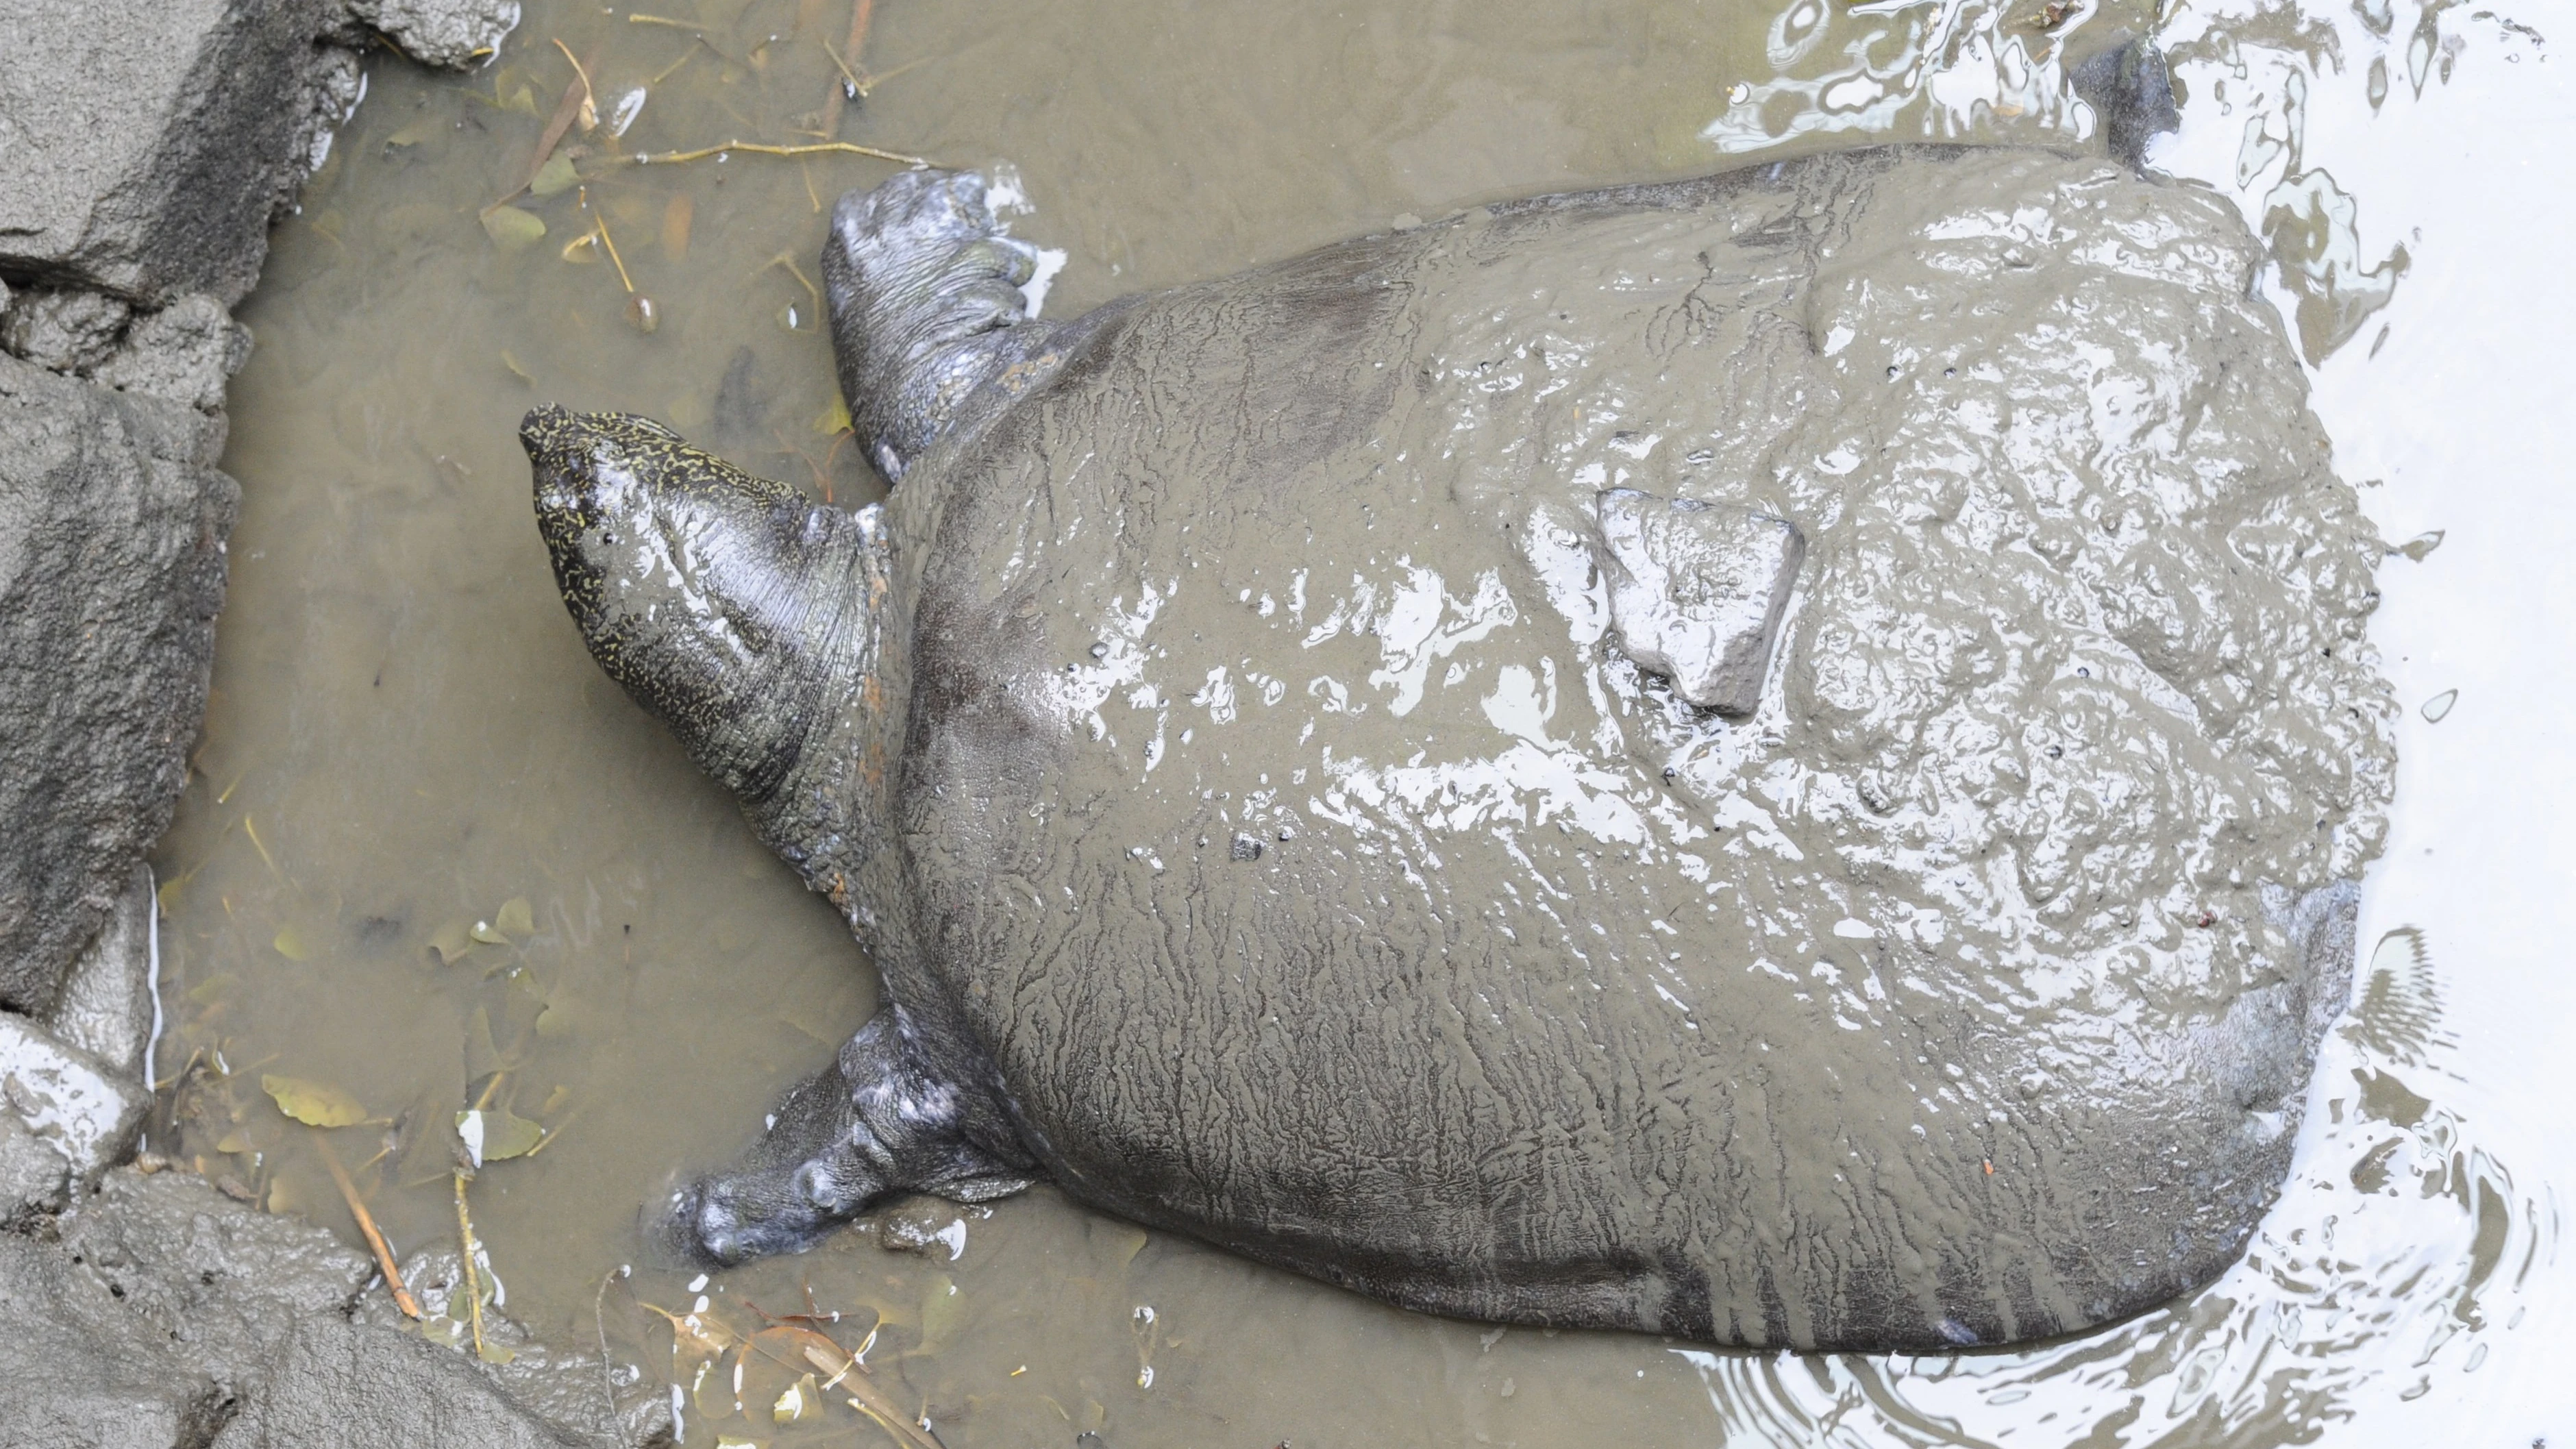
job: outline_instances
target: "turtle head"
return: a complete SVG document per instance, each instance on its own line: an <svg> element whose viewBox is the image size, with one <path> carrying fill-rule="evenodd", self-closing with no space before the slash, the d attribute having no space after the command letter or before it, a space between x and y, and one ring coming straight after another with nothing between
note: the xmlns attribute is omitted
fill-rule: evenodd
<svg viewBox="0 0 2576 1449"><path fill-rule="evenodd" d="M787 486L748 474L646 418L616 413L577 413L550 404L528 413L520 432L533 469L536 514L566 606L594 658L635 700L664 721L700 766L752 808L766 803L796 769L814 731L829 726L836 701L861 694L872 659L872 610L882 597L884 541L876 509L853 514L813 503Z"/></svg>

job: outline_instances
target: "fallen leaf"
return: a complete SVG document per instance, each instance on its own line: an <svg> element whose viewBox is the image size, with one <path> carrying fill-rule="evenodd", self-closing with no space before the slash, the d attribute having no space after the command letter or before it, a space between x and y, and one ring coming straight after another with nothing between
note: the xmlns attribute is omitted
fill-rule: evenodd
<svg viewBox="0 0 2576 1449"><path fill-rule="evenodd" d="M844 401L836 394L827 408L815 418L811 426L814 432L828 436L836 435L852 428L852 419Z"/></svg>
<svg viewBox="0 0 2576 1449"><path fill-rule="evenodd" d="M368 1119L368 1113L353 1097L335 1086L320 1082L276 1075L262 1075L262 1089L271 1096L284 1114L304 1124L320 1128L339 1128L358 1124Z"/></svg>
<svg viewBox="0 0 2576 1449"><path fill-rule="evenodd" d="M451 963L468 951L472 945L469 923L462 920L453 920L439 927L430 938L430 947L441 957L442 963Z"/></svg>
<svg viewBox="0 0 2576 1449"><path fill-rule="evenodd" d="M817 1415L820 1409L819 1387L813 1374L807 1373L779 1395L773 1406L772 1415L773 1421L781 1424L794 1422Z"/></svg>
<svg viewBox="0 0 2576 1449"><path fill-rule="evenodd" d="M476 921L468 932L469 938L476 942L497 945L508 944L508 938L487 921Z"/></svg>
<svg viewBox="0 0 2576 1449"><path fill-rule="evenodd" d="M500 206L483 215L482 224L493 240L505 249L516 249L532 243L547 234L544 221L533 213L512 206Z"/></svg>
<svg viewBox="0 0 2576 1449"><path fill-rule="evenodd" d="M504 935L515 938L527 937L535 933L531 902L525 897L515 897L503 903L495 918L495 924Z"/></svg>
<svg viewBox="0 0 2576 1449"><path fill-rule="evenodd" d="M541 1124L500 1109L459 1111L455 1120L456 1130L475 1166L522 1156L539 1144L544 1134Z"/></svg>
<svg viewBox="0 0 2576 1449"><path fill-rule="evenodd" d="M559 153L552 156L539 168L531 179L528 189L534 195L540 197L552 196L575 185L579 179L574 163L568 156Z"/></svg>
<svg viewBox="0 0 2576 1449"><path fill-rule="evenodd" d="M274 948L289 960L301 962L309 958L309 949L301 936L291 924L279 929L273 941Z"/></svg>

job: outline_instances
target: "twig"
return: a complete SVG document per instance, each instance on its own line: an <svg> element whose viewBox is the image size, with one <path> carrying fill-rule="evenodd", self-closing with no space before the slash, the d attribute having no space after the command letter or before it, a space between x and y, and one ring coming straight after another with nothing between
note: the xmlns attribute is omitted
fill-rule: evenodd
<svg viewBox="0 0 2576 1449"><path fill-rule="evenodd" d="M604 213L594 212L594 223L601 240L615 265L625 290L630 295L634 293L635 289L605 225Z"/></svg>
<svg viewBox="0 0 2576 1449"><path fill-rule="evenodd" d="M822 295L816 284L806 277L796 263L791 253L783 251L762 268L783 268L806 289L818 317L823 311Z"/></svg>
<svg viewBox="0 0 2576 1449"><path fill-rule="evenodd" d="M598 123L595 92L586 69L561 40L557 38L552 41L572 65L580 82L583 95L579 113L580 122L585 132L595 128Z"/></svg>
<svg viewBox="0 0 2576 1449"><path fill-rule="evenodd" d="M847 59L843 66L845 75L859 64L871 20L874 0L854 0L851 30L844 51ZM835 85L828 96L822 124L823 133L829 138L836 138L849 96L854 91L865 94L852 78L852 92ZM836 62L841 62L844 57L835 55Z"/></svg>
<svg viewBox="0 0 2576 1449"><path fill-rule="evenodd" d="M781 146L731 141L684 152L640 153L629 158L632 164L673 164L689 162L724 153L739 152L785 157L830 153L855 154L902 164L914 170L926 168L930 164L925 158L839 141L791 146Z"/></svg>
<svg viewBox="0 0 2576 1449"><path fill-rule="evenodd" d="M376 1257L394 1302L404 1314L415 1321L423 1319L424 1315L417 1302L407 1289L388 1245L361 1199L351 1177L321 1136L316 1135L314 1144Z"/></svg>
<svg viewBox="0 0 2576 1449"><path fill-rule="evenodd" d="M467 1283L471 1331L478 1359L484 1358L485 1352L480 1305L480 1279L476 1261L478 1248L468 1214L465 1175L459 1172L452 1175L455 1203Z"/></svg>
<svg viewBox="0 0 2576 1449"><path fill-rule="evenodd" d="M607 1287L625 1270L619 1268L604 1275L594 1301L594 1322L598 1338L603 1391L608 1413L607 1425L613 1433L618 1423L618 1411L609 1351L604 1328L604 1298Z"/></svg>
<svg viewBox="0 0 2576 1449"><path fill-rule="evenodd" d="M863 82L841 55L827 40L817 37L816 43L833 61L845 80L847 91L865 98L870 88L869 83Z"/></svg>

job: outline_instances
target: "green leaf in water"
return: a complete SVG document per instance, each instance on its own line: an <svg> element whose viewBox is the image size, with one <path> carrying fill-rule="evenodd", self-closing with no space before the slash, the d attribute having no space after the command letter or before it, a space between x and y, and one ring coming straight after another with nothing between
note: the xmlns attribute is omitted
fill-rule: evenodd
<svg viewBox="0 0 2576 1449"><path fill-rule="evenodd" d="M542 1125L504 1110L486 1109L460 1112L456 1117L456 1130L475 1165L523 1156L536 1147L544 1135Z"/></svg>
<svg viewBox="0 0 2576 1449"><path fill-rule="evenodd" d="M514 897L502 904L495 918L495 925L506 937L523 938L535 934L531 902L525 897Z"/></svg>
<svg viewBox="0 0 2576 1449"><path fill-rule="evenodd" d="M508 943L508 937L487 921L476 921L468 933L471 940L485 944L501 945Z"/></svg>
<svg viewBox="0 0 2576 1449"><path fill-rule="evenodd" d="M575 185L579 179L573 161L567 156L559 152L549 158L537 171L530 182L529 189L532 194L539 197L552 196Z"/></svg>
<svg viewBox="0 0 2576 1449"><path fill-rule="evenodd" d="M483 215L482 224L493 240L505 249L516 249L532 243L547 234L544 221L533 213L515 207L501 206Z"/></svg>
<svg viewBox="0 0 2576 1449"><path fill-rule="evenodd" d="M439 927L430 938L430 947L440 956L442 963L452 963L470 949L472 943L470 923L462 920L452 920Z"/></svg>
<svg viewBox="0 0 2576 1449"><path fill-rule="evenodd" d="M328 1083L276 1075L262 1075L262 1089L274 1099L278 1107L285 1115L307 1125L326 1129L356 1125L369 1119L366 1110L345 1091Z"/></svg>
<svg viewBox="0 0 2576 1449"><path fill-rule="evenodd" d="M302 962L309 958L310 951L299 932L291 924L281 928L274 937L273 946L282 955L292 961Z"/></svg>

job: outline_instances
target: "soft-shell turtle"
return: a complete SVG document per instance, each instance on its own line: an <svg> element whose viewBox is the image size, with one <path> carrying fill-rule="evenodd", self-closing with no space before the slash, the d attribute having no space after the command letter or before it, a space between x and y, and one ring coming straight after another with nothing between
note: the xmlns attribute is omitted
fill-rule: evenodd
<svg viewBox="0 0 2576 1449"><path fill-rule="evenodd" d="M2390 778L2386 694L2360 644L2379 544L2330 462L2277 316L2250 291L2262 254L2224 198L2051 152L1918 148L1865 151L1481 209L1045 325L1023 314L1024 249L999 234L973 175L909 173L839 204L824 258L843 390L892 496L854 514L747 475L641 418L540 408L524 423L540 521L569 607L597 660L739 798L762 837L840 908L884 976L884 1012L788 1100L750 1157L670 1204L681 1242L717 1262L798 1247L898 1188L984 1199L1044 1174L1077 1199L1405 1305L1486 1320L1639 1328L1724 1344L1917 1351L2079 1330L2207 1282L2235 1256L2282 1179L2316 1045L2349 982L2353 881L2378 844Z"/></svg>

